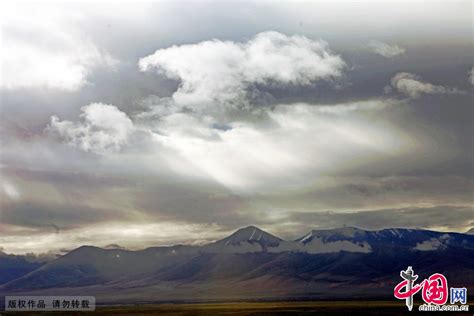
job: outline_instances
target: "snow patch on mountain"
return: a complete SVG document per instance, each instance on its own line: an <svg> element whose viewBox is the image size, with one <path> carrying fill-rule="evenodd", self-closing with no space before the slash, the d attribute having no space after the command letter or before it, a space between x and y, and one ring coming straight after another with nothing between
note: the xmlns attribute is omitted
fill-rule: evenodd
<svg viewBox="0 0 474 316"><path fill-rule="evenodd" d="M205 252L219 253L247 253L262 252L264 251L264 247L257 243L253 243L248 241L242 241L244 242L240 242L237 244L215 244L211 246L207 246L205 250Z"/></svg>
<svg viewBox="0 0 474 316"><path fill-rule="evenodd" d="M368 253L372 251L371 246L366 242L360 242L358 243L345 240L335 241L329 242L325 242L320 238L313 238L310 242L303 244L303 250L308 253L314 254L319 253L331 253L345 251L349 252L353 252Z"/></svg>
<svg viewBox="0 0 474 316"><path fill-rule="evenodd" d="M431 238L431 239L419 243L418 242L414 248L415 250L426 251L432 251L436 250L445 249L446 247L440 240L435 238Z"/></svg>
<svg viewBox="0 0 474 316"><path fill-rule="evenodd" d="M231 235L223 239L207 245L203 246L203 252L224 253L236 253L259 252L264 252L271 248L278 247L282 240L254 226L250 226L238 230Z"/></svg>
<svg viewBox="0 0 474 316"><path fill-rule="evenodd" d="M371 246L366 242L353 242L345 240L341 241L325 241L321 238L317 237L312 239L311 241L305 243L305 238L301 239L301 242L282 241L278 247L268 249L269 252L301 252L313 254L324 253L332 253L344 251L349 252L368 253L372 251Z"/></svg>
<svg viewBox="0 0 474 316"><path fill-rule="evenodd" d="M312 232L309 233L300 240L302 242L304 242L308 240L312 237Z"/></svg>
<svg viewBox="0 0 474 316"><path fill-rule="evenodd" d="M351 240L359 236L363 236L367 233L365 231L354 227L341 227L341 228L322 230L313 230L308 234L303 237L296 240L296 241L305 243L312 240L314 238L322 238L324 241L328 238L338 238L344 240Z"/></svg>

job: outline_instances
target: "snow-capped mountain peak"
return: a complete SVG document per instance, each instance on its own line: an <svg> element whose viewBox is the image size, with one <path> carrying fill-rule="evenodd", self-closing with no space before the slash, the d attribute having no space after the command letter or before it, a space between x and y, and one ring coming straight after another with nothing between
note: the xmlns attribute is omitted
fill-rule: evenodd
<svg viewBox="0 0 474 316"><path fill-rule="evenodd" d="M252 242L259 242L273 244L279 244L281 239L266 232L254 226L247 226L249 227L242 228L238 230L228 237L222 240L226 240L226 244L233 244L245 241Z"/></svg>
<svg viewBox="0 0 474 316"><path fill-rule="evenodd" d="M255 226L247 226L249 227L242 228L225 238L208 245L204 246L206 251L217 252L256 252L267 251L268 248L277 247L282 241L281 239L266 232Z"/></svg>
<svg viewBox="0 0 474 316"><path fill-rule="evenodd" d="M299 244L302 251L310 253L326 253L343 251L352 252L361 252L365 253L373 251L369 243L361 238L366 232L357 228L351 227L342 227L340 228L325 230L313 230L309 233L294 242Z"/></svg>
<svg viewBox="0 0 474 316"><path fill-rule="evenodd" d="M353 227L340 227L342 228L328 229L321 229L313 230L306 235L296 240L298 242L306 243L309 242L315 238L320 238L324 239L329 238L352 239L358 236L363 236L366 232L366 231Z"/></svg>

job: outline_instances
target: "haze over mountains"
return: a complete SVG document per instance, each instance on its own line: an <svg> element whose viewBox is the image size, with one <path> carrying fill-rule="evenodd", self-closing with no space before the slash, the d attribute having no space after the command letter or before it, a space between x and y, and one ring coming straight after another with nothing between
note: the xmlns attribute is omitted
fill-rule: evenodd
<svg viewBox="0 0 474 316"><path fill-rule="evenodd" d="M326 230L314 230L293 241L286 241L256 227L250 226L239 230L224 239L202 246L179 245L167 247L155 247L134 251L113 247L106 249L90 246L82 246L56 259L39 266L32 266L19 275L15 265L5 266L5 256L0 257L0 272L5 283L0 286L0 294L5 295L16 293L45 294L63 293L76 294L86 293L95 295L103 302L181 301L204 300L287 298L328 298L383 297L391 295L395 284L399 282L399 271L411 264L422 279L436 272L445 273L451 286L474 287L474 235L410 229L386 229L378 231L367 231L350 227Z"/></svg>

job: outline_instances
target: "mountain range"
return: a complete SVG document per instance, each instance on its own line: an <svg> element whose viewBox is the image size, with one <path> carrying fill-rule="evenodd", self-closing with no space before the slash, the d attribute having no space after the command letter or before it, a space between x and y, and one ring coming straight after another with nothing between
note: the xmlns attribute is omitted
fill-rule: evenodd
<svg viewBox="0 0 474 316"><path fill-rule="evenodd" d="M105 303L263 299L320 299L393 297L393 286L401 281L399 272L411 265L422 280L437 272L445 274L450 286L474 288L474 234L448 233L416 229L387 229L371 231L348 227L326 230L314 230L293 241L284 240L254 226L250 226L238 230L226 238L201 246L179 245L164 247L155 247L134 251L116 247L101 248L90 246L82 246L48 262L24 263L19 257L0 253L0 295L27 294L44 295L55 294L96 295L98 301Z"/></svg>

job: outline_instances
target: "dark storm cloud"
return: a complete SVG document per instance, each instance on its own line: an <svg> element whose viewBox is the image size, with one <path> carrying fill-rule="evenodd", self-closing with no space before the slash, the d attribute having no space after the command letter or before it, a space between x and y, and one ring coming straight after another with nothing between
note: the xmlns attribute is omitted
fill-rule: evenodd
<svg viewBox="0 0 474 316"><path fill-rule="evenodd" d="M300 191L286 192L279 195L269 196L267 200L265 196L260 198L271 205L279 205L289 209L312 210L349 210L383 208L388 205L413 205L430 203L437 204L463 204L468 205L472 203L472 192L474 188L474 182L471 177L449 176L404 176L382 177L362 177L329 177L320 179L320 183Z"/></svg>
<svg viewBox="0 0 474 316"><path fill-rule="evenodd" d="M214 183L183 181L178 178L158 178L151 176L124 176L108 174L51 170L53 171L18 169L10 169L3 172L4 180L10 183L20 184L21 190L15 197L2 194L2 223L6 224L37 228L38 230L57 231L55 224L61 230L81 227L105 221L122 221L141 218L150 221L174 221L192 223L217 223L222 226L231 228L255 221L251 214L239 212L246 208L247 200Z"/></svg>
<svg viewBox="0 0 474 316"><path fill-rule="evenodd" d="M328 212L310 213L295 213L290 216L291 220L303 223L311 227L325 228L340 227L344 225L365 229L374 230L386 228L407 228L442 229L450 231L463 231L474 224L474 208L470 206L441 205L432 207L412 207L393 209L386 209L345 213Z"/></svg>
<svg viewBox="0 0 474 316"><path fill-rule="evenodd" d="M81 186L89 187L91 190L103 187L119 187L132 186L135 182L131 179L123 177L112 176L107 174L93 173L87 173L76 171L46 170L23 169L19 168L11 168L2 172L4 176L19 178L24 181L33 182L53 183L59 187L57 188L66 188L83 187Z"/></svg>
<svg viewBox="0 0 474 316"><path fill-rule="evenodd" d="M3 224L12 225L30 228L33 228L35 232L44 232L59 233L63 230L67 230L90 224L98 223L123 217L123 214L112 210L98 209L84 205L79 205L67 203L56 203L48 201L46 202L31 200L13 202L5 201L1 203L2 211L0 218Z"/></svg>
<svg viewBox="0 0 474 316"><path fill-rule="evenodd" d="M167 221L180 221L192 223L217 223L224 226L233 226L248 223L251 219L248 214L239 214L239 212L246 207L247 201L242 197L217 186L202 186L199 188L192 184L176 183L161 183L151 179L142 185L131 190L134 207L140 210L149 217Z"/></svg>

